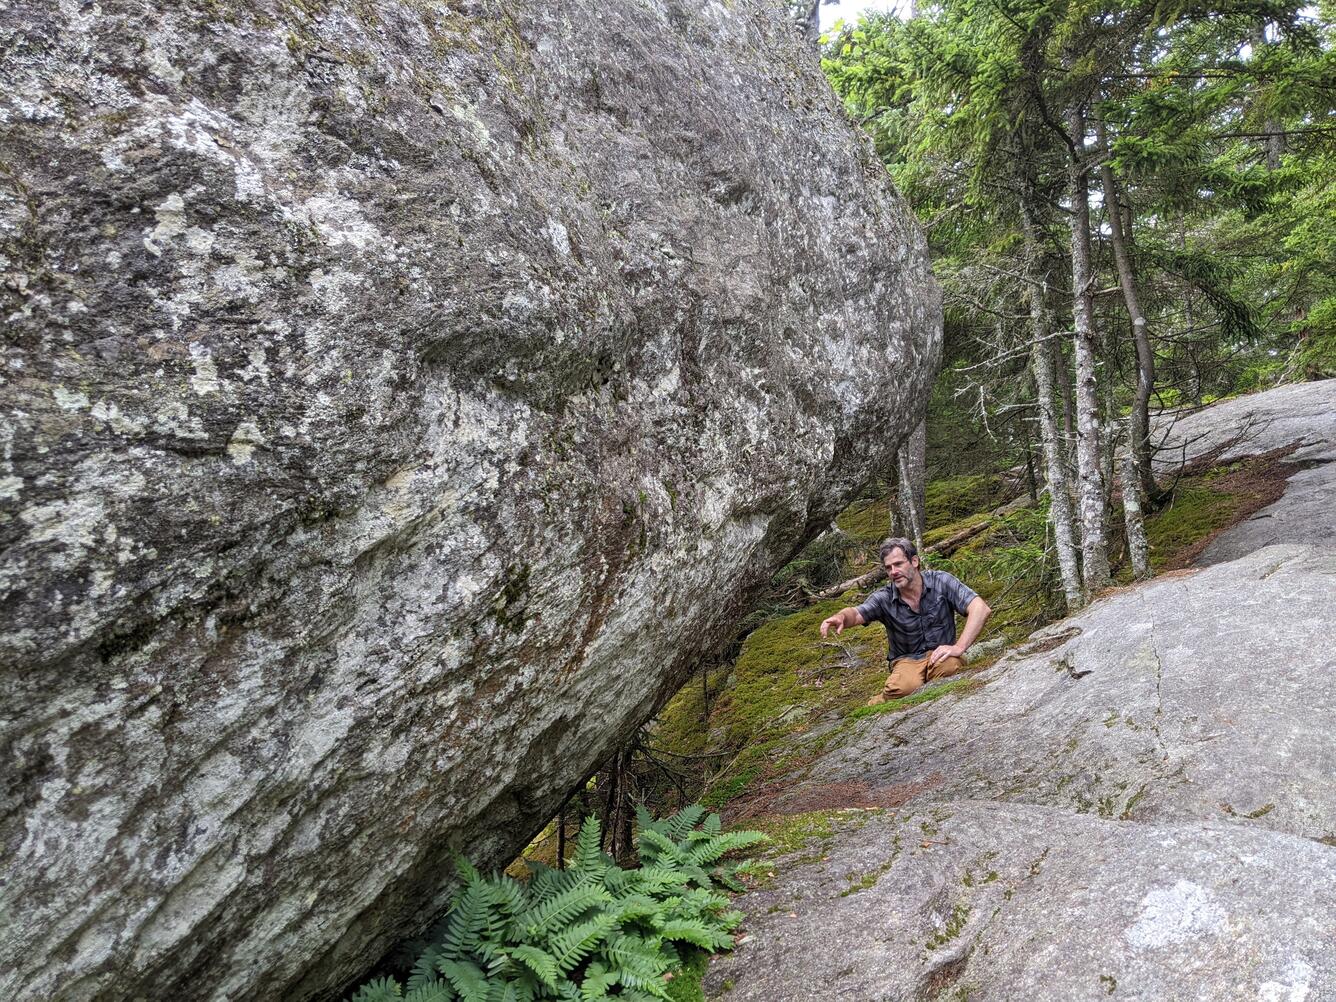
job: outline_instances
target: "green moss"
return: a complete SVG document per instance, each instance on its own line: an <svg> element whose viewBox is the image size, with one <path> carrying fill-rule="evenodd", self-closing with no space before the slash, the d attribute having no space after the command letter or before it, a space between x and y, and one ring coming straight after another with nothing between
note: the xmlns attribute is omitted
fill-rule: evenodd
<svg viewBox="0 0 1336 1002"><path fill-rule="evenodd" d="M766 622L746 638L731 673L731 684L725 685L726 671L717 671L707 723L704 691L698 682L688 683L661 712L655 732L655 743L678 754L698 755L714 752L725 768L711 778L711 788L702 802L719 806L745 792L747 785L782 773L800 758L819 749L804 742L803 735L812 721L827 714L841 714L863 704L885 679L884 632L879 629L850 631L823 641L818 630L822 620L847 603L836 599Z"/></svg>
<svg viewBox="0 0 1336 1002"><path fill-rule="evenodd" d="M1120 820L1131 820L1133 810L1141 800L1145 797L1148 787L1144 784L1126 802L1120 816Z"/></svg>
<svg viewBox="0 0 1336 1002"><path fill-rule="evenodd" d="M833 810L809 812L796 815L766 817L747 821L751 827L767 835L771 841L761 844L752 851L766 859L777 859L809 848L813 842L822 843L822 850L835 836L837 832L860 829L871 818L885 813L883 809L842 808Z"/></svg>
<svg viewBox="0 0 1336 1002"><path fill-rule="evenodd" d="M861 874L849 874L846 878L851 885L841 892L840 896L844 897L859 893L872 887L892 868L901 851L901 841L900 836L897 832L894 836L892 855L886 861L867 873Z"/></svg>
<svg viewBox="0 0 1336 1002"><path fill-rule="evenodd" d="M1005 501L1005 489L1002 477L994 474L979 474L932 481L925 486L925 532L945 526L969 515L991 511Z"/></svg>
<svg viewBox="0 0 1336 1002"><path fill-rule="evenodd" d="M1204 476L1182 481L1179 486L1171 503L1147 519L1146 529L1150 550L1152 569L1159 570L1170 564L1183 551L1231 523L1242 501L1227 492L1211 488L1209 477Z"/></svg>
<svg viewBox="0 0 1336 1002"><path fill-rule="evenodd" d="M704 795L700 799L700 803L704 806L717 809L722 807L745 792L748 786L756 777L759 771L758 767L752 767L733 777L721 783L716 784Z"/></svg>
<svg viewBox="0 0 1336 1002"><path fill-rule="evenodd" d="M1099 978L1100 984L1106 995L1113 995L1117 988L1117 979L1111 975L1103 974Z"/></svg>
<svg viewBox="0 0 1336 1002"><path fill-rule="evenodd" d="M967 904L961 902L956 904L942 929L929 938L925 945L927 950L932 951L948 943L958 936L968 922L971 910Z"/></svg>
<svg viewBox="0 0 1336 1002"><path fill-rule="evenodd" d="M870 716L899 711L915 706L935 701L949 694L964 695L979 688L984 684L973 678L957 678L938 686L921 689L903 698L888 701L879 705L858 707L848 715L848 719L857 720Z"/></svg>
<svg viewBox="0 0 1336 1002"><path fill-rule="evenodd" d="M878 543L890 533L890 497L881 497L874 500L856 502L837 517L836 524L844 533L859 540L874 544Z"/></svg>
<svg viewBox="0 0 1336 1002"><path fill-rule="evenodd" d="M703 979L709 963L708 955L700 951L691 951L673 978L666 986L666 997L673 1002L705 1002Z"/></svg>

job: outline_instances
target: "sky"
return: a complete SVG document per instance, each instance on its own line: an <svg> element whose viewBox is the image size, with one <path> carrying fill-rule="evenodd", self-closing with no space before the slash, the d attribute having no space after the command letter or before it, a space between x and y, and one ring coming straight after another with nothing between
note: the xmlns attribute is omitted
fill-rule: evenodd
<svg viewBox="0 0 1336 1002"><path fill-rule="evenodd" d="M865 11L876 11L880 12L900 10L907 12L909 8L909 0L839 0L839 2L827 5L823 3L820 8L820 23L823 31L829 29L838 18L849 22L856 21L859 14Z"/></svg>

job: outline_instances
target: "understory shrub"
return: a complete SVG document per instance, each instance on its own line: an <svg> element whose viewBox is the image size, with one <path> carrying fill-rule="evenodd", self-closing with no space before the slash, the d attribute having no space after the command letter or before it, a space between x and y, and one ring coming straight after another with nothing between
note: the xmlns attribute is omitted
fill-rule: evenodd
<svg viewBox="0 0 1336 1002"><path fill-rule="evenodd" d="M532 875L527 885L504 875L483 876L467 860L456 860L463 886L444 919L428 934L404 989L394 978L380 978L361 987L351 1002L511 1002L669 999L664 973L676 971L700 955L732 948L731 932L743 918L719 888L739 890L732 865L721 862L725 854L766 839L759 831L722 832L719 817L696 804L657 822L642 808L637 810L639 868L625 869L600 850L600 824L588 817L576 838L574 856L564 871L529 862Z"/></svg>

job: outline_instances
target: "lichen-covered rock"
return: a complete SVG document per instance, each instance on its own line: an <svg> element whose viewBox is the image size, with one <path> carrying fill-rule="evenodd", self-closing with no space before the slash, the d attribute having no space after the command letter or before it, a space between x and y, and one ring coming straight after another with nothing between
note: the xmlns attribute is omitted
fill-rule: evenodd
<svg viewBox="0 0 1336 1002"><path fill-rule="evenodd" d="M1027 804L961 801L904 812L846 812L832 819L818 858L781 857L773 887L747 895L748 933L736 952L712 962L706 981L709 997L733 1002L894 1000L1088 1002L1109 998L1185 1002L1325 1000L1336 997L1336 953L1329 931L1336 922L1336 849L1311 840L1221 822L1129 823Z"/></svg>
<svg viewBox="0 0 1336 1002"><path fill-rule="evenodd" d="M1158 421L1157 440L1163 439L1157 463L1163 478L1185 459L1212 457L1222 464L1277 449L1292 449L1285 460L1296 468L1281 498L1237 525L1226 529L1208 545L1196 563L1211 564L1239 558L1263 546L1279 543L1305 543L1336 549L1336 513L1330 501L1336 494L1336 379L1277 387L1260 393L1223 400L1187 415L1165 414Z"/></svg>
<svg viewBox="0 0 1336 1002"><path fill-rule="evenodd" d="M510 854L698 656L724 643L749 592L832 516L915 423L940 347L940 312L921 237L785 20L761 0L528 3L65 0L8 4L0 14L0 307L4 320L0 631L0 847L0 993L12 998L325 998L440 904L449 845L491 864Z"/></svg>

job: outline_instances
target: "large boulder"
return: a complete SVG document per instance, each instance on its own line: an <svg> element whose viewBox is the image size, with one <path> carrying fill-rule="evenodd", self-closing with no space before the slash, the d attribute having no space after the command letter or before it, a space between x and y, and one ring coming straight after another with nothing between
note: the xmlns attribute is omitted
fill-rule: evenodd
<svg viewBox="0 0 1336 1002"><path fill-rule="evenodd" d="M327 998L441 908L451 846L490 866L511 855L694 662L724 644L755 587L833 516L917 422L940 347L940 305L919 232L780 12L764 2L464 3L104 0L99 4L18 2L0 12L0 263L5 334L0 473L1 761L0 995L61 1000Z"/></svg>

